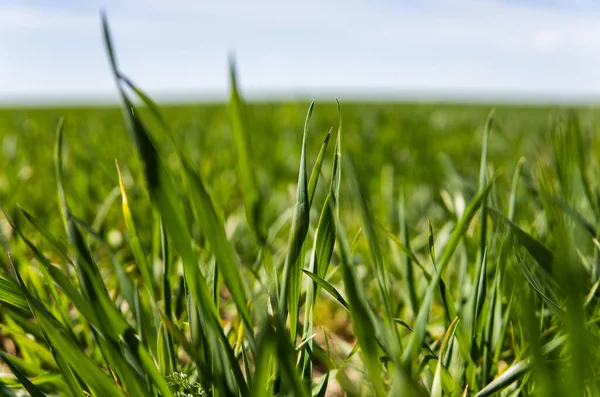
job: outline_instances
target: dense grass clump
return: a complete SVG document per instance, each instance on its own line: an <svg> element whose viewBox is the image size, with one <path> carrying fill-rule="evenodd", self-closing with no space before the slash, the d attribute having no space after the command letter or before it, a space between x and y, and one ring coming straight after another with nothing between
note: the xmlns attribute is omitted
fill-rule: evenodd
<svg viewBox="0 0 600 397"><path fill-rule="evenodd" d="M363 396L600 395L598 344L600 262L598 234L600 218L599 157L594 111L499 108L421 105L353 104L281 104L246 105L238 89L232 63L229 105L160 108L120 70L105 20L105 42L122 105L120 116L115 109L5 110L0 115L3 156L0 163L0 196L3 212L0 238L6 251L0 271L0 395L97 396Z"/></svg>

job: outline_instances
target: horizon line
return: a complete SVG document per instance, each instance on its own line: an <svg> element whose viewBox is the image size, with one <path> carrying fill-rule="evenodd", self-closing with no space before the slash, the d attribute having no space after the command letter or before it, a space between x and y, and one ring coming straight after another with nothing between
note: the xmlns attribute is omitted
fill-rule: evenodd
<svg viewBox="0 0 600 397"><path fill-rule="evenodd" d="M554 105L595 106L600 105L600 92L553 92L501 90L469 89L388 89L373 89L369 90L348 88L320 90L316 89L305 88L286 90L270 90L242 89L242 96L247 103L286 103L316 100L335 101L336 99L354 103L360 102L371 103L433 103L480 104L550 106ZM121 102L116 89L115 92L98 92L89 94L75 93L34 93L22 95L8 95L0 98L0 109L20 108L79 107L106 107L119 106ZM200 91L170 91L156 92L149 95L157 104L171 106L197 103L210 104L227 103L229 96L228 90L213 90ZM142 103L134 96L134 103Z"/></svg>

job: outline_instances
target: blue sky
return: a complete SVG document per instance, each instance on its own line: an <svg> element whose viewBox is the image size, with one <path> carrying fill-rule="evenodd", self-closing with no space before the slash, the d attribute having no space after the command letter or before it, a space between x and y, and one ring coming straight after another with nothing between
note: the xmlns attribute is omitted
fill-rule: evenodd
<svg viewBox="0 0 600 397"><path fill-rule="evenodd" d="M230 52L236 53L241 86L247 96L258 98L296 96L358 96L363 94L407 97L450 96L481 96L559 100L600 98L600 4L592 0L521 1L515 0L433 0L427 1L359 0L269 0L114 0L96 1L54 0L0 0L0 102L25 101L112 99L117 97L102 42L99 13L102 8L108 15L121 68L140 86L159 99L224 97L227 91L227 59Z"/></svg>

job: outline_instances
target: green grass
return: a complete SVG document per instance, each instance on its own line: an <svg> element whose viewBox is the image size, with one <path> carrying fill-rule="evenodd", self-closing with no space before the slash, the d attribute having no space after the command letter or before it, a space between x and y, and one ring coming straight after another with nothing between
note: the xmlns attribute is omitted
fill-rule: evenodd
<svg viewBox="0 0 600 397"><path fill-rule="evenodd" d="M0 395L142 396L405 395L459 396L600 395L598 344L600 261L598 235L600 215L598 115L594 108L582 109L493 106L345 102L244 103L232 62L229 104L159 106L122 73L107 29L107 47L122 107L0 110L0 200L2 207L0 237L5 253L0 260Z"/></svg>

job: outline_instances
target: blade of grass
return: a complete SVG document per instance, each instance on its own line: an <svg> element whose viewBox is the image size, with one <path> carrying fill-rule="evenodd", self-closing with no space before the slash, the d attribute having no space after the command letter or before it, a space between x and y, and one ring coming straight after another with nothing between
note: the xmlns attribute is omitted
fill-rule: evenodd
<svg viewBox="0 0 600 397"><path fill-rule="evenodd" d="M526 248L527 250L538 263L548 274L552 274L553 253L540 242L524 231L500 212L492 208L488 208L491 214L497 221L507 225L512 233L520 244Z"/></svg>
<svg viewBox="0 0 600 397"><path fill-rule="evenodd" d="M203 231L211 246L219 269L232 296L238 311L247 329L252 331L253 327L247 305L246 293L242 282L242 278L238 268L238 262L234 251L226 236L225 229L217 214L210 196L199 174L193 170L188 161L182 158L182 174L192 205L193 212L197 223ZM254 339L250 331L247 335L253 351L254 349Z"/></svg>
<svg viewBox="0 0 600 397"><path fill-rule="evenodd" d="M149 265L146 259L146 255L142 246L140 240L132 215L120 168L117 161L115 160L119 181L119 186L122 198L122 208L123 216L129 237L129 241L134 258L141 275L146 288L149 292L152 298L155 298L155 286Z"/></svg>
<svg viewBox="0 0 600 397"><path fill-rule="evenodd" d="M19 286L11 280L0 275L0 301L20 309L29 311L29 307L26 300L20 292Z"/></svg>
<svg viewBox="0 0 600 397"><path fill-rule="evenodd" d="M419 352L419 348L423 342L434 293L439 284L443 273L447 267L454 252L475 214L480 208L482 202L491 188L497 177L491 180L484 189L480 191L471 201L465 210L462 217L454 229L444 250L441 259L438 263L436 272L430 282L425 296L423 300L415 321L414 331L410 338L409 343L402 356L402 364L406 371L410 371L411 365L417 357ZM457 333L459 344L462 352L466 359L470 359L470 352L468 348L470 344L465 332L462 327L458 327ZM453 318L457 316L456 309L452 307L448 294L447 300L449 311Z"/></svg>
<svg viewBox="0 0 600 397"><path fill-rule="evenodd" d="M449 346L451 341L454 337L456 331L456 327L460 320L457 316L450 324L443 338L442 343L440 348L439 357L437 361L437 365L434 377L432 389L431 394L432 397L442 397L444 389L442 385L442 361L441 357L443 357Z"/></svg>
<svg viewBox="0 0 600 397"><path fill-rule="evenodd" d="M309 122L311 117L314 105L314 100L310 105L307 113L302 141L302 147L297 187L295 208L289 237L288 250L285 258L283 274L279 299L279 314L284 321L289 313L290 320L290 335L293 341L296 335L298 312L298 306L300 298L300 289L302 280L301 273L302 263L297 262L301 255L302 247L308 231L309 221L309 207L306 166L306 140Z"/></svg>
<svg viewBox="0 0 600 397"><path fill-rule="evenodd" d="M232 375L242 395L247 395L248 391L240 368L236 361L231 348L223 331L219 315L213 302L204 277L198 267L197 259L192 247L192 242L187 222L182 209L180 199L177 195L172 177L164 164L145 127L135 113L133 105L119 84L119 75L111 42L107 19L103 14L102 19L105 43L110 58L116 82L123 104L123 115L128 129L143 163L146 183L153 203L159 211L163 223L176 249L181 256L184 268L184 277L194 303L198 307L203 330L207 335L209 342L207 346L211 356L221 358L215 361L215 368L220 377L224 376L229 388L232 384ZM226 363L227 363L231 372L219 368Z"/></svg>
<svg viewBox="0 0 600 397"><path fill-rule="evenodd" d="M532 367L532 361L530 357L522 361L519 361L513 364L499 376L475 394L475 397L484 397L491 396L509 386L530 371ZM544 345L541 350L543 354L548 355L561 346L566 340L566 336L561 336Z"/></svg>
<svg viewBox="0 0 600 397"><path fill-rule="evenodd" d="M46 395L29 380L9 359L1 350L0 353L0 357L10 369L19 381L31 396L32 397L46 397Z"/></svg>
<svg viewBox="0 0 600 397"><path fill-rule="evenodd" d="M333 127L332 127L327 134L322 144L318 155L312 170L309 180L308 184L308 188L309 208L312 204L321 169L325 154L331 134Z"/></svg>
<svg viewBox="0 0 600 397"><path fill-rule="evenodd" d="M306 297L303 339L309 338L313 331L313 311L321 284L317 279L328 285L331 289L324 288L329 292L337 292L332 286L325 282L324 278L330 263L336 239L335 223L334 219L338 210L337 203L339 192L339 175L341 171L340 163L341 155L341 112L338 105L338 131L332 168L333 172L328 194L327 194L315 233L310 265L311 272L305 272L315 281L309 284ZM331 130L323 143L309 182L309 208L313 197L318 177ZM312 350L313 344L311 339L308 344L307 349L303 350L302 364L304 378L312 381L312 359L306 350Z"/></svg>
<svg viewBox="0 0 600 397"><path fill-rule="evenodd" d="M261 221L262 214L261 202L262 200L253 162L250 135L248 127L248 120L245 105L238 89L234 59L231 56L229 61L230 83L230 97L228 106L233 140L233 144L236 154L235 158L237 167L238 179L244 200L247 222L261 245L263 245L266 237L263 232Z"/></svg>
<svg viewBox="0 0 600 397"><path fill-rule="evenodd" d="M37 299L34 299L25 286L16 267L13 268L22 291L39 325L52 347L57 350L69 365L80 376L93 392L99 395L124 396L121 391L108 376L104 373L64 334L59 322L46 310Z"/></svg>
<svg viewBox="0 0 600 397"><path fill-rule="evenodd" d="M381 367L379 363L379 357L376 333L376 329L372 321L376 321L370 312L369 306L364 295L364 290L360 285L350 260L350 250L344 228L336 217L336 228L338 236L339 246L341 257L341 266L344 283L348 296L352 321L355 326L355 334L361 349L364 355L364 360L366 369L373 387L374 394L378 396L385 396L385 390L381 376L382 374Z"/></svg>
<svg viewBox="0 0 600 397"><path fill-rule="evenodd" d="M326 291L337 301L344 307L347 309L349 309L348 303L335 288L329 283L325 280L314 274L304 269L303 268L303 272L313 280L317 284Z"/></svg>
<svg viewBox="0 0 600 397"><path fill-rule="evenodd" d="M511 221L514 221L514 217L515 215L518 188L518 184L522 168L525 161L525 157L521 157L515 169L513 176L509 201L508 219Z"/></svg>

